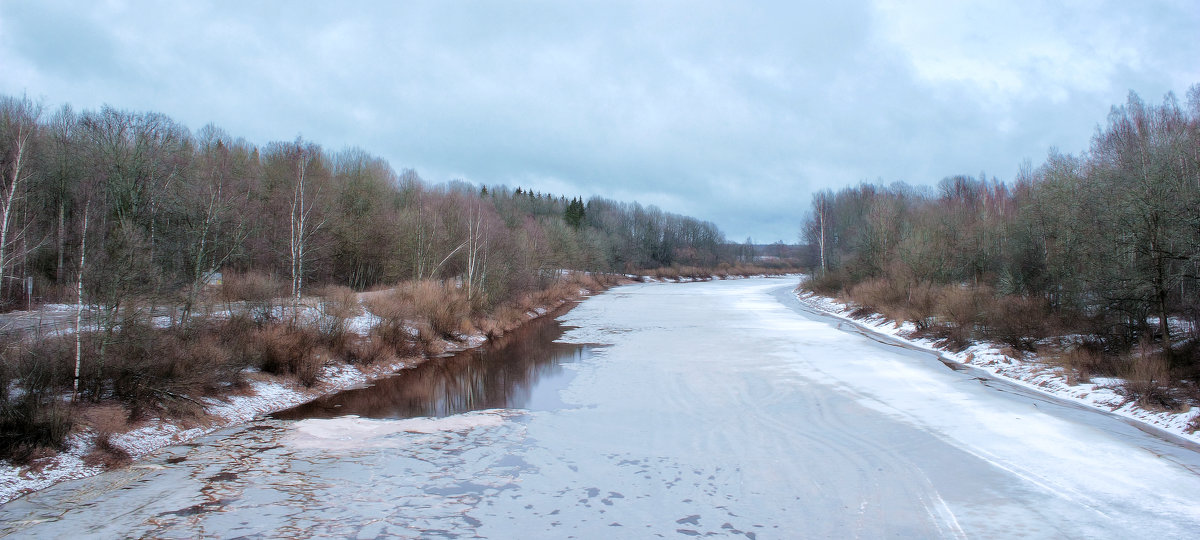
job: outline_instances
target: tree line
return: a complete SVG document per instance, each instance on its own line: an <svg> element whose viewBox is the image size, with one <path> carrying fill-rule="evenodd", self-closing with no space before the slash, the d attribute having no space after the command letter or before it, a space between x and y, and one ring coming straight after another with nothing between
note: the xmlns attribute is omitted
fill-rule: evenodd
<svg viewBox="0 0 1200 540"><path fill-rule="evenodd" d="M123 422L153 415L177 419L205 414L201 399L245 388L252 373L317 384L326 368L339 363L392 365L400 359L438 354L465 334L504 335L541 309L615 283L614 273L651 274L670 279L753 272L754 247L727 243L715 224L640 204L542 193L520 187L478 186L457 180L433 186L411 169L396 171L384 160L356 147L332 152L305 138L255 145L209 124L194 132L163 114L106 108L78 112L68 105L51 112L27 97L0 97L0 312L51 302L74 304L69 318L46 311L52 326L0 330L0 458L23 463L65 447L68 435L84 424L96 441L96 460L116 463L128 458L108 437L130 427ZM87 411L95 405L114 405L127 417L104 424ZM371 328L350 331L349 320L370 313Z"/></svg>
<svg viewBox="0 0 1200 540"><path fill-rule="evenodd" d="M194 133L165 115L114 109L76 112L68 105L50 113L29 98L0 97L0 171L4 172L0 201L0 304L11 309L29 303L29 278L35 298L50 300L79 299L115 310L132 298L182 306L185 320L201 291L217 271L264 272L288 281L287 293L297 299L306 288L335 283L359 290L406 280L460 279L476 304L487 307L533 287L559 269L633 272L641 269L678 265L713 266L736 258L715 224L637 204L594 198L587 201L498 186L479 188L459 181L436 186L424 182L414 170L395 171L387 162L356 147L334 152L302 138L257 146L209 124Z"/></svg>
<svg viewBox="0 0 1200 540"><path fill-rule="evenodd" d="M954 307L938 299L951 289L986 292L958 310L966 312L957 326L976 333L1004 325L1003 316L988 309L998 301L1025 306L1006 315L1033 322L1023 331L1035 334L1056 323L1063 332L1080 332L1105 351L1117 352L1139 344L1160 344L1176 367L1185 366L1193 378L1200 367L1195 345L1200 306L1200 84L1189 90L1185 105L1168 93L1160 105L1146 104L1132 91L1124 104L1115 106L1096 132L1087 151L1073 156L1053 150L1039 167L1026 162L1011 184L984 176L950 176L931 189L899 184L887 186L868 184L815 194L803 231L813 252L814 276L811 287L828 291L852 292L878 306L908 306L898 316L924 326L953 317Z"/></svg>

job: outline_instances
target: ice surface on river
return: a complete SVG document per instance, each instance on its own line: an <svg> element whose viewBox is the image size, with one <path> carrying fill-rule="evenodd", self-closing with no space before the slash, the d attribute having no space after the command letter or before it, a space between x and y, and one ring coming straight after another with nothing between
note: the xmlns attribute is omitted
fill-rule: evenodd
<svg viewBox="0 0 1200 540"><path fill-rule="evenodd" d="M714 535L751 538L841 537L1091 537L1158 538L1189 537L1199 524L1200 460L1194 450L1145 434L1124 421L1046 398L1019 387L943 366L935 357L834 328L839 322L803 311L786 279L752 279L725 282L631 285L593 297L565 316L567 342L607 344L577 363L563 365L577 374L561 393L563 407L549 410L493 409L435 419L368 420L351 416L328 420L266 421L173 447L132 468L53 488L0 507L0 531L29 536L334 536L341 537L630 538Z"/></svg>
<svg viewBox="0 0 1200 540"><path fill-rule="evenodd" d="M503 411L483 411L461 414L443 418L416 418L397 420L384 420L366 419L351 415L330 419L308 419L296 422L287 440L289 444L299 448L345 449L372 447L397 447L412 442L395 436L402 433L413 433L430 434L440 432L462 432L479 427L490 427L500 425L504 420Z"/></svg>

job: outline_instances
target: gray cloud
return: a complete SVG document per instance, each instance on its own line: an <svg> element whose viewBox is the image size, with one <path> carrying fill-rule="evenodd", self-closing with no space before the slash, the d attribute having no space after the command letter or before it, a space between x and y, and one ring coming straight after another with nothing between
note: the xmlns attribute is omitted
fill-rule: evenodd
<svg viewBox="0 0 1200 540"><path fill-rule="evenodd" d="M949 174L985 172L1008 180L1025 157L1038 161L1050 146L1080 152L1109 108L1132 89L1151 101L1200 81L1200 45L1194 37L1200 10L1188 1L1059 8L1032 1L1018 4L914 2L773 3L695 2L644 3L506 2L329 5L325 3L248 3L236 7L112 3L78 6L0 0L0 92L44 96L51 103L158 110L197 128L210 121L259 143L302 135L333 149L354 144L386 158L397 168L414 167L433 182L460 178L564 193L632 199L713 220L733 239L793 240L812 190L874 180L932 183Z"/></svg>

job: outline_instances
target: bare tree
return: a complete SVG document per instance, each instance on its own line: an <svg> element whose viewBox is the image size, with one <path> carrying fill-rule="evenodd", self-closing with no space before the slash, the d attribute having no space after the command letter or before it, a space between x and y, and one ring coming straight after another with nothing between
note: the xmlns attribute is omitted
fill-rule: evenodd
<svg viewBox="0 0 1200 540"><path fill-rule="evenodd" d="M0 133L5 138L4 145L7 149L4 161L3 185L0 189L0 299L7 288L3 286L2 280L7 279L15 262L23 258L24 253L15 253L14 244L22 239L24 229L13 229L17 206L23 199L25 186L32 174L26 164L29 158L31 144L39 128L38 122L43 108L24 97L20 99L4 98L0 103Z"/></svg>
<svg viewBox="0 0 1200 540"><path fill-rule="evenodd" d="M229 138L210 126L205 128L195 177L178 191L184 219L179 227L185 234L177 249L188 254L189 284L180 319L181 324L187 324L200 291L208 284L210 276L230 259L248 234L245 219L244 205L249 195L243 183L236 182L235 157L223 138Z"/></svg>
<svg viewBox="0 0 1200 540"><path fill-rule="evenodd" d="M295 163L295 181L289 217L290 234L289 243L291 278L291 291L293 306L293 316L297 315L301 301L306 259L309 255L308 250L310 238L324 225L325 220L315 218L313 214L317 197L309 195L308 179L311 162L321 157L319 148L298 138L292 146L291 152ZM319 193L320 186L315 187Z"/></svg>
<svg viewBox="0 0 1200 540"><path fill-rule="evenodd" d="M830 195L826 190L813 195L813 210L816 223L816 233L819 250L820 273L823 277L827 271L826 246L826 240L828 236L829 222L830 202L829 204Z"/></svg>

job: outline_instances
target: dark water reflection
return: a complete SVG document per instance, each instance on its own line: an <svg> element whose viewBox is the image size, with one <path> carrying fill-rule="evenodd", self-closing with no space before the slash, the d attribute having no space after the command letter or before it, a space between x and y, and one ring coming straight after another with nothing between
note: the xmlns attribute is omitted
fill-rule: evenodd
<svg viewBox="0 0 1200 540"><path fill-rule="evenodd" d="M296 420L310 418L329 418L351 414L369 418L392 419L415 417L442 417L469 411L497 408L521 408L533 410L551 410L564 407L558 394L573 378L574 372L561 366L589 357L592 346L554 343L567 329L555 319L570 309L571 304L556 312L531 322L498 340L479 348L460 352L450 357L432 359L416 367L376 381L372 386L340 392L272 415L275 419Z"/></svg>

